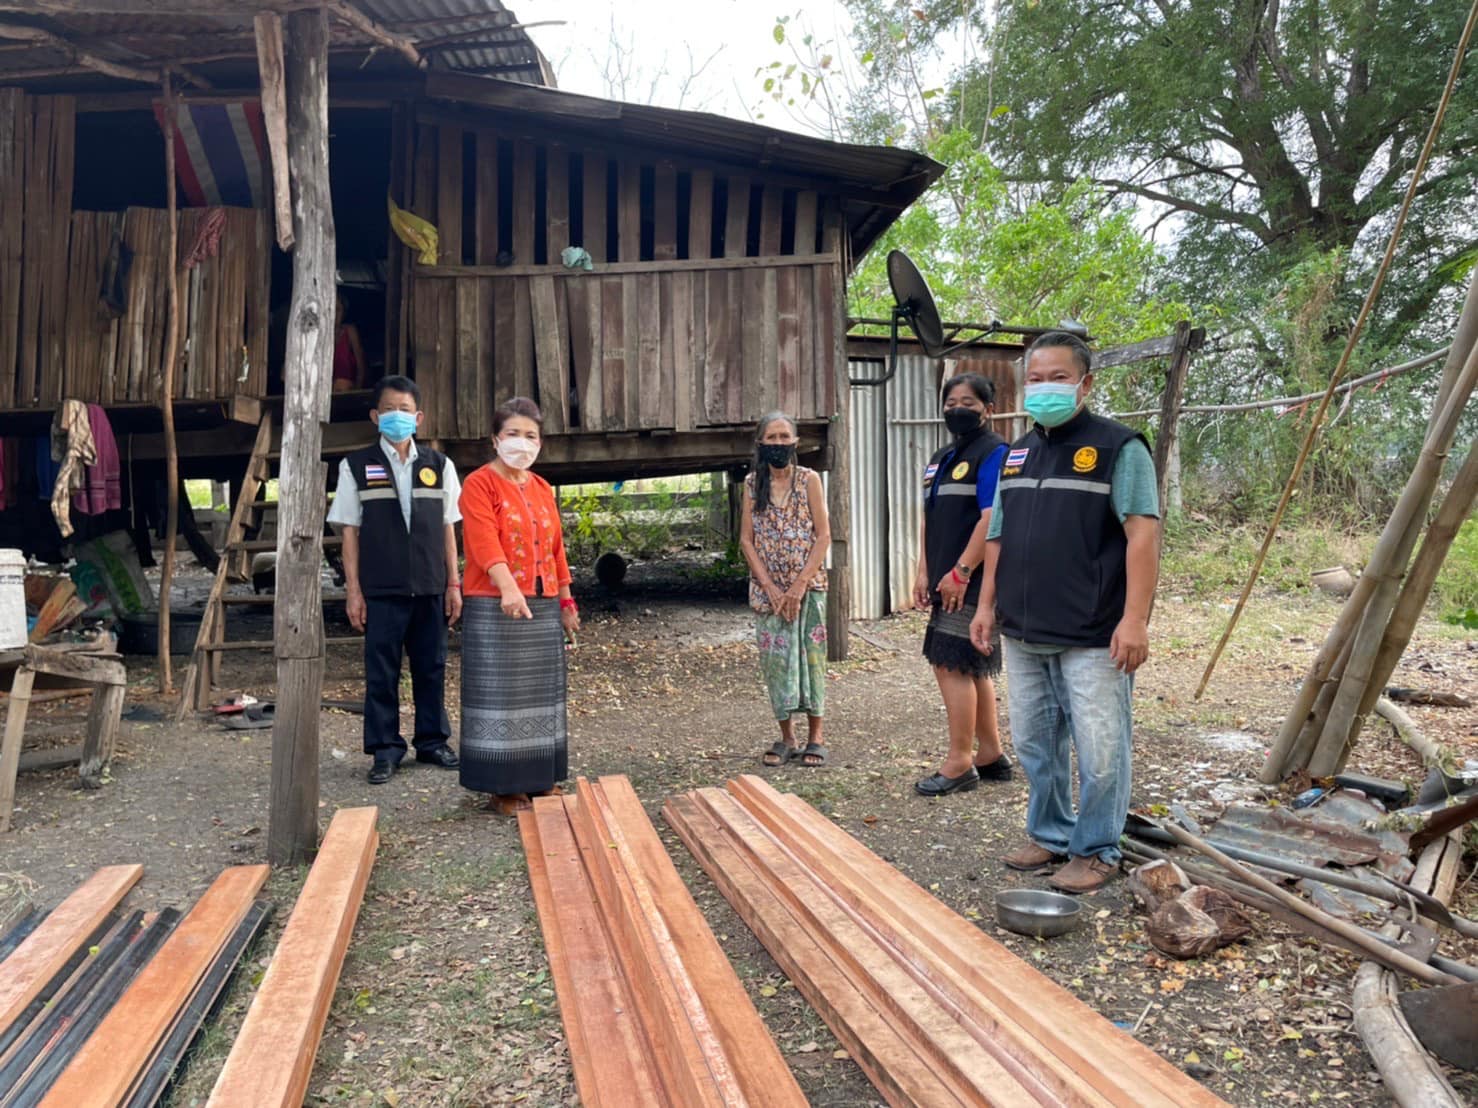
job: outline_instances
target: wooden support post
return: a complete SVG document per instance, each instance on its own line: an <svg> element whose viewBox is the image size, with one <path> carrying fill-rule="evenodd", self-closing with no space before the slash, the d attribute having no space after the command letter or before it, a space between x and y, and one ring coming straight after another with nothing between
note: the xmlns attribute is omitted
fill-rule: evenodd
<svg viewBox="0 0 1478 1108"><path fill-rule="evenodd" d="M166 77L163 88L166 197L168 233L166 250L168 315L160 403L165 441L167 505L165 542L161 572L157 631L159 688L162 695L173 694L172 659L170 645L171 592L178 534L179 500L178 451L175 433L174 404L174 384L181 326L180 315L178 238L179 226L174 146L177 104L170 77Z"/></svg>
<svg viewBox="0 0 1478 1108"><path fill-rule="evenodd" d="M10 830L16 782L35 673L31 668L21 665L14 674L8 702L3 737L0 741L0 833Z"/></svg>
<svg viewBox="0 0 1478 1108"><path fill-rule="evenodd" d="M261 102L271 164L276 238L280 250L291 251L293 244L291 193L287 155L287 122L284 83L284 53L281 17L277 12L263 11L255 15L255 34L259 72L261 81Z"/></svg>
<svg viewBox="0 0 1478 1108"><path fill-rule="evenodd" d="M834 281L835 299L832 304L817 303L817 311L829 311L835 314L833 351L817 351L817 365L835 374L835 405L827 435L828 513L832 539L832 551L827 604L828 658L839 662L848 658L851 602L850 551L851 500L849 399L850 389L845 344L847 313L845 275L839 263ZM833 209L828 215L824 236L825 250L840 258L845 230L840 211Z"/></svg>
<svg viewBox="0 0 1478 1108"><path fill-rule="evenodd" d="M1183 399L1185 379L1192 355L1204 341L1205 329L1192 329L1188 321L1180 321L1176 326L1174 346L1168 364L1159 420L1156 430L1154 457L1158 488L1158 499L1162 522L1168 518L1167 499L1172 458L1176 456L1178 425Z"/></svg>
<svg viewBox="0 0 1478 1108"><path fill-rule="evenodd" d="M268 857L277 866L306 861L317 845L319 707L325 661L320 576L326 471L321 458L322 424L328 421L335 295L335 233L329 187L327 129L328 23L322 8L290 12L285 28L287 98L295 244L292 293L285 359L285 395L279 491L275 635L278 687L273 739Z"/></svg>

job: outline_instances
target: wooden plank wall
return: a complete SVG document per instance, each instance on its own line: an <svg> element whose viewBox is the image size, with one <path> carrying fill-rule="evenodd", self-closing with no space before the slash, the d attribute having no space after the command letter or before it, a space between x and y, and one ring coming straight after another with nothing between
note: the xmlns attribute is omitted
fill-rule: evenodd
<svg viewBox="0 0 1478 1108"><path fill-rule="evenodd" d="M48 364L47 377L55 381L56 398L77 398L105 404L158 401L167 322L167 222L164 210L133 208L121 213L73 212L65 270L65 330L58 361ZM217 399L240 394L261 396L266 393L270 268L270 212L228 207L217 251L184 274L181 285L184 324L180 371L176 374L176 399ZM116 235L132 254L123 315L113 315L100 296L106 262ZM187 255L210 212L205 208L180 211L180 252Z"/></svg>
<svg viewBox="0 0 1478 1108"><path fill-rule="evenodd" d="M554 138L544 142L441 118L416 122L408 196L411 209L439 227L438 266L410 268L409 366L426 392L427 434L468 440L487 436L494 406L514 395L531 396L545 411L547 432L685 430L747 423L778 407L802 419L829 418L836 409L837 292L844 280L840 255L823 249L823 227L842 216L834 203L812 191L711 167L584 146ZM585 247L595 271L565 269L560 255L567 246Z"/></svg>

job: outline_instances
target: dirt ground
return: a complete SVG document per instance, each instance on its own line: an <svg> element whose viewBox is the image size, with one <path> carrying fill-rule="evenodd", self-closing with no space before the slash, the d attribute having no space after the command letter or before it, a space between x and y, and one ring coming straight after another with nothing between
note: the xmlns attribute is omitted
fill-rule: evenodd
<svg viewBox="0 0 1478 1108"><path fill-rule="evenodd" d="M586 625L571 667L571 761L574 774L627 773L806 1093L817 1106L880 1104L877 1094L656 814L672 792L758 771L806 800L996 938L1232 1103L1390 1103L1349 1019L1354 960L1258 918L1254 937L1211 958L1175 963L1148 947L1141 917L1121 882L1090 898L1090 924L1057 941L1022 940L993 926L993 892L1036 880L1008 874L995 859L1021 840L1027 785L1021 780L931 802L914 796L911 782L934 769L944 747L944 713L918 649L923 621L913 614L863 626L849 662L833 667L828 712L830 766L759 770L756 755L773 738L740 591L699 572L661 578L640 568L619 602L584 589ZM323 820L341 805L379 804L382 844L310 1085L309 1104L479 1105L575 1103L573 1081L515 822L491 815L445 771L413 765L382 788L367 785L357 716L323 713L320 762ZM20 782L15 832L0 839L0 880L24 886L39 904L54 904L97 865L141 861L147 872L131 903L186 906L225 865L264 860L270 732L232 733L206 723L168 724L148 665L132 665L129 711L106 788L81 793L71 772L26 775ZM1252 776L1335 607L1320 596L1260 596L1202 701L1190 696L1229 604L1176 595L1173 582L1158 602L1151 660L1136 684L1135 803L1185 801L1195 813L1213 814L1221 802L1259 795ZM1395 679L1401 685L1469 692L1478 688L1478 642L1471 633L1427 622ZM271 936L253 954L171 1103L202 1104L272 947ZM1370 773L1418 779L1420 763L1381 725L1371 727L1353 764ZM1469 756L1478 755L1478 709L1413 708L1422 727ZM33 708L37 743L76 741L83 717L78 703ZM325 697L356 697L360 667L352 648L332 650ZM259 696L270 696L270 660L230 655L226 679ZM303 873L282 872L268 886L283 923ZM1478 917L1470 853L1456 907ZM455 730L458 703L455 653L447 696ZM1452 1075L1461 1093L1478 1100L1478 1077ZM1445 947L1452 957L1478 959L1478 944Z"/></svg>

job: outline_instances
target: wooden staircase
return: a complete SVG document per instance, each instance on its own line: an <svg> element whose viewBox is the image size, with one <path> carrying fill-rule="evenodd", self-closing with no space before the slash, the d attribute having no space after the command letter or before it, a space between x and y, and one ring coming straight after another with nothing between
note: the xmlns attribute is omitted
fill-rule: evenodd
<svg viewBox="0 0 1478 1108"><path fill-rule="evenodd" d="M229 585L250 581L252 554L277 550L277 539L247 539L248 531L255 531L274 506L257 496L273 475L280 456L279 438L271 410L264 409L227 531L226 541L183 682L177 717L181 721L192 711L205 711L210 705L211 692L221 686L222 655L230 652L273 649L274 640L227 640L227 611L234 607L263 607L275 604L274 594L230 593ZM327 637L326 645L362 642L361 635ZM363 444L325 449L324 456L348 454ZM323 594L323 602L342 601L346 596L341 590ZM343 545L340 536L323 537L325 550Z"/></svg>

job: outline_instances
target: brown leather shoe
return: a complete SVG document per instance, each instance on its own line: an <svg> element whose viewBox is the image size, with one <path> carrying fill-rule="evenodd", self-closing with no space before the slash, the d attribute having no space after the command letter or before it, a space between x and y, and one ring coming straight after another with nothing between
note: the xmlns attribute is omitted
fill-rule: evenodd
<svg viewBox="0 0 1478 1108"><path fill-rule="evenodd" d="M1107 862L1097 856L1073 856L1066 866L1059 870L1048 880L1048 884L1058 890L1073 894L1083 894L1095 892L1120 872L1117 864Z"/></svg>
<svg viewBox="0 0 1478 1108"><path fill-rule="evenodd" d="M1026 845L1009 854L1003 856L1002 861L1008 868L1025 872L1034 872L1056 863L1060 863L1067 860L1068 855L1055 853L1033 842L1028 842Z"/></svg>

